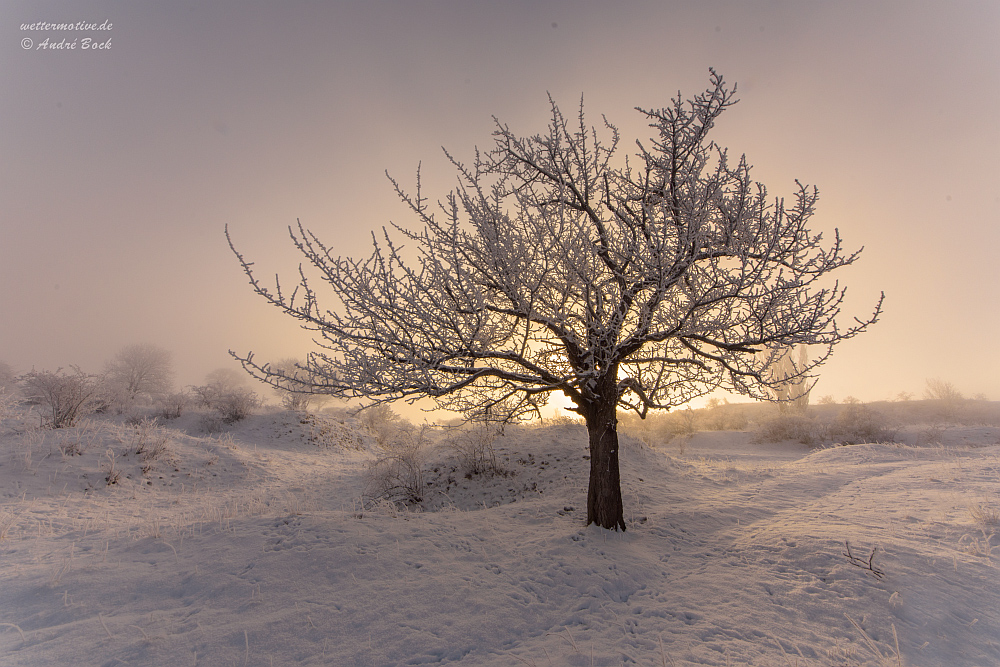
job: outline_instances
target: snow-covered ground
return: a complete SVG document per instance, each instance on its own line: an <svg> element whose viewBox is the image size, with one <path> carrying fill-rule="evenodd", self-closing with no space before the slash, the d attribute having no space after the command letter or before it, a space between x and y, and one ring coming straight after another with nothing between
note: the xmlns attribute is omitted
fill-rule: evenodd
<svg viewBox="0 0 1000 667"><path fill-rule="evenodd" d="M900 430L900 443L815 448L793 443L759 444L746 432L701 432L652 448L623 435L622 462L628 531L622 534L584 525L588 462L585 430L572 424L514 428L496 442L507 476L466 475L453 452L439 447L427 455L425 511L362 502L373 441L351 422L272 411L210 435L196 413L154 428L98 417L66 430L37 430L31 421L9 417L0 427L0 663L6 665L618 665L1000 665L1000 539L994 535L1000 502L1000 427L909 426Z"/></svg>

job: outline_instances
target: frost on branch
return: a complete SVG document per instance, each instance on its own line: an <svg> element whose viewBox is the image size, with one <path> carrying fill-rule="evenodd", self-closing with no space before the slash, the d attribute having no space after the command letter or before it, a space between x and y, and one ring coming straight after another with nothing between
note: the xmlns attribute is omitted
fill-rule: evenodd
<svg viewBox="0 0 1000 667"><path fill-rule="evenodd" d="M796 371L796 381L808 382L836 344L859 333L879 318L881 299L870 317L841 328L836 321L846 290L826 279L831 272L856 260L860 251L846 252L836 231L829 243L809 229L819 191L798 182L790 199L771 198L762 184L752 181L746 158L734 159L707 138L717 118L735 102L734 91L713 70L709 89L689 100L675 99L665 109L637 110L647 118L653 135L624 158L617 129L606 120L600 128L587 126L582 106L568 119L550 98L551 120L544 134L521 136L497 120L491 148L465 163L445 152L458 175L458 187L434 206L421 193L419 169L412 194L391 177L392 186L420 224L414 229L394 225L395 235L384 228L367 260L340 257L300 223L290 230L292 241L324 284L323 301L303 269L292 293L262 283L248 261L233 248L257 293L316 333L319 348L308 357L306 380L242 356L243 367L275 386L375 402L431 396L440 406L482 419L513 420L536 414L552 391L564 391L587 424L591 439L592 467L588 521L622 529L615 409L624 408L645 416L650 409L668 409L721 387L767 401L779 381L770 370L791 346L811 345L814 358Z"/></svg>

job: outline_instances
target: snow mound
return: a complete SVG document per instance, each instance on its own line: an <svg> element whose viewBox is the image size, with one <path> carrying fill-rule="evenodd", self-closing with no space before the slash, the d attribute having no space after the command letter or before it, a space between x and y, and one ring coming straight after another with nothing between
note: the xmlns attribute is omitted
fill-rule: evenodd
<svg viewBox="0 0 1000 667"><path fill-rule="evenodd" d="M0 425L0 659L3 665L81 664L510 665L798 665L830 667L895 664L897 639L902 665L1000 665L998 547L1000 446L953 442L945 429L942 446L870 445L816 449L795 445L754 445L741 433L698 434L658 450L621 437L622 474L628 531L619 533L584 526L588 469L586 432L576 425L512 429L495 443L511 475L464 475L454 454L439 448L427 458L430 487L424 511L385 506L366 510L360 499L375 449L354 424L329 415L316 422L291 413L273 413L206 435L195 417L150 430L166 444L145 474L134 426L101 418L64 431L38 431L10 421ZM114 449L122 475L116 484L107 484L104 451Z"/></svg>

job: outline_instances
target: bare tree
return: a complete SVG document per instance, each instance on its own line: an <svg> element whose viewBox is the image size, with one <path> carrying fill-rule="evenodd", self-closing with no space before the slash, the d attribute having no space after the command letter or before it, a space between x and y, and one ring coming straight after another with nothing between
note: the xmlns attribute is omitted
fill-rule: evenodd
<svg viewBox="0 0 1000 667"><path fill-rule="evenodd" d="M962 401L964 398L963 394L950 382L935 378L926 380L926 387L924 395L927 400L932 400L944 403L956 403Z"/></svg>
<svg viewBox="0 0 1000 667"><path fill-rule="evenodd" d="M105 376L112 392L117 395L118 399L126 403L130 403L143 393L151 396L167 394L171 390L173 381L172 357L169 351L148 343L128 345L120 350L106 366Z"/></svg>
<svg viewBox="0 0 1000 667"><path fill-rule="evenodd" d="M340 303L327 310L302 268L298 286L290 295L278 282L272 290L259 281L250 263L233 247L256 292L318 334L319 350L310 354L308 391L377 402L431 396L441 407L465 413L468 418L511 420L536 414L552 391L565 392L588 427L591 459L587 522L625 530L620 485L616 410L623 407L644 416L652 409L669 409L721 387L766 401L775 382L767 371L790 345L812 345L821 352L796 374L805 380L828 357L834 345L857 334L879 318L881 299L870 316L843 329L835 322L846 291L825 281L830 272L855 261L861 251L845 252L838 233L828 246L808 228L818 197L817 190L798 183L791 203L769 197L764 186L751 180L747 159L733 160L707 137L719 115L735 103L734 91L713 70L708 91L658 110L641 110L655 134L626 160L616 157L620 133L606 119L601 130L585 125L582 101L577 119L567 119L551 99L551 121L546 133L522 138L497 120L493 147L466 165L444 151L458 173L458 187L433 209L421 192L419 168L414 195L389 178L397 193L424 226L417 232L393 225L412 249L405 249L385 231L367 260L339 257L301 224L289 229L292 240ZM254 361L252 353L239 358L249 372L272 384L293 382L294 378Z"/></svg>

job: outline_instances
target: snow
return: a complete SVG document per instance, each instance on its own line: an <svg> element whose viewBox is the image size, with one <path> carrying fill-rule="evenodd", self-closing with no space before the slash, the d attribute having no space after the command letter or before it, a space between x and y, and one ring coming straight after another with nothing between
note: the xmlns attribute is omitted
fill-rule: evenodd
<svg viewBox="0 0 1000 667"><path fill-rule="evenodd" d="M165 439L165 452L146 460L134 453L141 428L100 416L67 430L37 430L29 418L9 418L0 425L0 662L4 665L598 665L1000 665L1000 583L993 511L1000 509L1000 427L902 427L898 443L813 448L793 443L759 444L746 432L701 432L652 447L622 435L622 474L628 532L618 533L584 525L588 462L586 431L572 424L514 428L496 442L510 475L466 476L452 451L432 450L425 469L428 490L421 508L362 503L373 440L348 419L270 411L223 430L196 413L145 430L146 440ZM115 485L105 483L113 459L121 476Z"/></svg>

